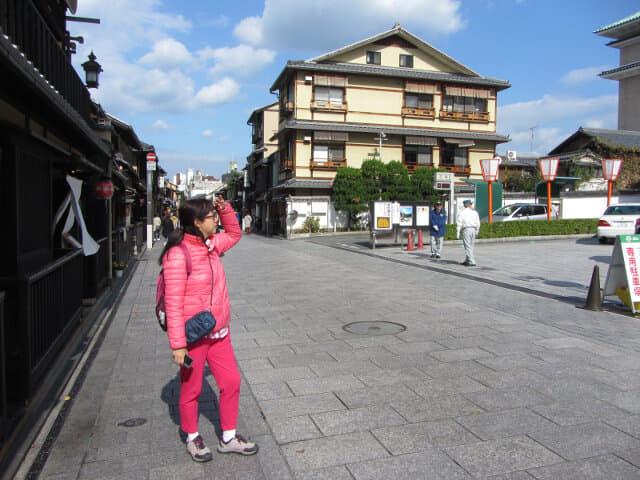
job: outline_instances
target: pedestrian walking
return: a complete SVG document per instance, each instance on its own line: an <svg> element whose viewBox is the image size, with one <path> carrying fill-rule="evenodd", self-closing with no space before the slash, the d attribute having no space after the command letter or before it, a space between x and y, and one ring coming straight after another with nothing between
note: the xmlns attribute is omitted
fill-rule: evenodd
<svg viewBox="0 0 640 480"><path fill-rule="evenodd" d="M431 258L440 258L442 249L443 241L446 231L447 214L442 205L442 201L437 201L434 208L430 213L430 230L431 252Z"/></svg>
<svg viewBox="0 0 640 480"><path fill-rule="evenodd" d="M167 331L174 362L180 366L180 377L181 383L179 405L181 428L187 435L186 448L194 461L205 462L212 459L212 454L198 431L198 409L206 361L219 389L219 415L222 437L218 440L217 451L221 453L235 453L243 455L257 454L258 446L236 433L241 380L230 338L230 306L224 269L219 257L225 251L232 247L240 240L242 233L231 206L219 196L214 202L203 198L187 200L179 210L180 227L171 236L160 257L164 272ZM217 321L212 331L193 343L187 345L185 327L187 320L204 311L210 312ZM188 251L191 261L191 272L187 273L187 259L183 247ZM216 233L219 218L224 227L225 233Z"/></svg>
<svg viewBox="0 0 640 480"><path fill-rule="evenodd" d="M162 219L157 215L156 214L153 218L153 240L154 242L160 239L161 233Z"/></svg>
<svg viewBox="0 0 640 480"><path fill-rule="evenodd" d="M168 211L164 216L162 220L162 234L164 238L165 244L167 241L169 236L174 230L174 223Z"/></svg>
<svg viewBox="0 0 640 480"><path fill-rule="evenodd" d="M464 208L457 214L457 238L460 238L460 234L462 233L462 239L466 257L462 265L467 266L475 266L476 262L474 256L474 246L475 238L480 228L480 219L477 211L473 209L473 204L471 200L468 199L463 201Z"/></svg>
<svg viewBox="0 0 640 480"><path fill-rule="evenodd" d="M243 228L244 232L246 233L250 233L251 231L251 225L253 220L251 215L249 211L247 210L246 210L242 220Z"/></svg>

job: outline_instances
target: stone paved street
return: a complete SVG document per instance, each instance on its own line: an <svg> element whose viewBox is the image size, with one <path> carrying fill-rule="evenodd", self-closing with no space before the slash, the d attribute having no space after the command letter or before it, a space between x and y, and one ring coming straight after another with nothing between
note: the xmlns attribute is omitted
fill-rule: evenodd
<svg viewBox="0 0 640 480"><path fill-rule="evenodd" d="M258 456L235 458L218 454L206 465L192 462L179 438L177 404L178 380L165 335L158 327L153 313L159 246L148 252L138 266L41 473L39 479L272 479L276 480L457 479L523 480L528 479L640 479L640 319L614 312L595 312L575 307L585 300L593 266L598 265L603 286L612 247L584 238L547 241L477 244L478 268L466 268L458 264L464 257L460 245L446 243L441 261L430 260L428 251L407 252L398 247L365 250L355 236L289 241L249 235L223 257L232 301L232 338L243 379L239 431L261 444ZM210 374L201 399L200 432L214 446L217 424L217 390ZM375 325L357 335L342 328L351 322L395 322ZM148 421L139 427L126 427L118 424L140 416ZM386 334L385 328L402 328L407 329Z"/></svg>

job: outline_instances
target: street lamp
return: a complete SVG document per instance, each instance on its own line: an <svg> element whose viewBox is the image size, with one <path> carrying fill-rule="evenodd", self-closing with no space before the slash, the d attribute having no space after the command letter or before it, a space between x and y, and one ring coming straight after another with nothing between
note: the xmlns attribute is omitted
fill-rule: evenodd
<svg viewBox="0 0 640 480"><path fill-rule="evenodd" d="M602 159L602 169L604 178L608 181L607 206L611 205L610 204L612 192L612 184L617 178L621 169L622 159Z"/></svg>
<svg viewBox="0 0 640 480"><path fill-rule="evenodd" d="M382 160L382 143L383 141L387 141L387 135L383 132L385 131L380 131L379 135L378 137L374 137L374 140L378 140L379 142L379 158L381 162Z"/></svg>
<svg viewBox="0 0 640 480"><path fill-rule="evenodd" d="M483 179L488 183L488 207L489 213L488 215L489 223L492 223L492 213L493 209L492 202L492 182L496 182L498 175L499 166L501 162L501 158L497 156L489 159L484 159L480 160Z"/></svg>
<svg viewBox="0 0 640 480"><path fill-rule="evenodd" d="M547 182L547 210L548 220L551 220L551 182L556 178L559 162L559 158L544 158L539 160L539 165L543 179Z"/></svg>
<svg viewBox="0 0 640 480"><path fill-rule="evenodd" d="M82 64L82 66L85 71L86 80L86 84L87 88L98 88L98 80L99 74L103 71L101 66L96 60L95 55L92 50L88 57L90 59Z"/></svg>

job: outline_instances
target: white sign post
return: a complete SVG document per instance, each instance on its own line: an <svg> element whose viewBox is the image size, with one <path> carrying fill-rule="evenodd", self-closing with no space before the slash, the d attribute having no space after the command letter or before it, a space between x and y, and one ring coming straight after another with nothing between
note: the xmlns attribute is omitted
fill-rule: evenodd
<svg viewBox="0 0 640 480"><path fill-rule="evenodd" d="M636 304L640 304L640 235L620 235L616 239L611 261L605 285L603 296L618 295L626 303L626 299L628 294L628 305L634 314L636 313Z"/></svg>

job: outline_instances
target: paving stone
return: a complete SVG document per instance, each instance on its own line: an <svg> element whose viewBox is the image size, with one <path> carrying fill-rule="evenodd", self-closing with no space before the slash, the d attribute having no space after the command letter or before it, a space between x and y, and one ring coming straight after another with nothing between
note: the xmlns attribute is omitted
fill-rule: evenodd
<svg viewBox="0 0 640 480"><path fill-rule="evenodd" d="M420 478L427 478L435 480L472 480L470 476L441 451L430 449L416 453L378 460L347 465L356 480L374 480L395 478L399 479Z"/></svg>
<svg viewBox="0 0 640 480"><path fill-rule="evenodd" d="M529 433L529 436L568 460L582 459L636 448L640 448L640 441L618 430L603 423L595 422L595 423L575 425L571 426L546 428Z"/></svg>
<svg viewBox="0 0 640 480"><path fill-rule="evenodd" d="M294 472L299 472L365 461L380 458L386 458L389 454L375 439L369 432L362 432L323 438L293 443L282 446L282 451Z"/></svg>
<svg viewBox="0 0 640 480"><path fill-rule="evenodd" d="M296 480L353 480L353 477L345 466L338 466L324 469L313 470L304 472L298 472L295 477Z"/></svg>
<svg viewBox="0 0 640 480"><path fill-rule="evenodd" d="M424 372L416 368L410 367L411 368L393 369L386 369L383 374L374 374L358 375L358 379L362 381L367 387L384 387L401 383L410 383L418 381L425 380L427 377Z"/></svg>
<svg viewBox="0 0 640 480"><path fill-rule="evenodd" d="M477 405L488 411L493 410L502 410L541 404L550 403L551 399L528 388L524 387L516 390L495 390L495 389L476 392L465 393L465 396Z"/></svg>
<svg viewBox="0 0 640 480"><path fill-rule="evenodd" d="M481 477L501 474L554 464L563 461L560 457L540 444L525 436L517 436L508 438L458 446L445 448L445 452L474 477Z"/></svg>
<svg viewBox="0 0 640 480"><path fill-rule="evenodd" d="M485 391L487 387L466 376L461 376L452 378L439 378L420 381L411 383L411 389L424 398L428 399L434 397L458 393L468 393Z"/></svg>
<svg viewBox="0 0 640 480"><path fill-rule="evenodd" d="M503 355L487 358L476 359L475 361L482 365L484 365L494 370L509 370L521 368L529 368L533 366L544 362L526 353L517 353L515 354L511 354Z"/></svg>
<svg viewBox="0 0 640 480"><path fill-rule="evenodd" d="M325 436L338 435L353 432L371 430L378 427L404 424L405 420L397 413L389 407L379 406L368 406L368 407L339 411L320 413L311 415L314 422Z"/></svg>
<svg viewBox="0 0 640 480"><path fill-rule="evenodd" d="M267 383L275 381L285 381L308 378L316 378L315 374L306 366L298 367L275 368L255 370L243 372L247 382L252 383Z"/></svg>
<svg viewBox="0 0 640 480"><path fill-rule="evenodd" d="M476 442L479 438L452 420L446 420L424 422L379 428L371 431L376 437L393 455L401 455L431 449L429 448L450 446Z"/></svg>
<svg viewBox="0 0 640 480"><path fill-rule="evenodd" d="M640 469L613 455L607 455L579 461L567 462L547 467L543 467L529 470L530 472L537 480L554 480L558 479L567 480L635 480L640 478Z"/></svg>
<svg viewBox="0 0 640 480"><path fill-rule="evenodd" d="M316 394L340 390L364 388L365 384L353 375L333 375L335 376L317 377L307 379L291 380L287 382L290 388L296 396L305 395Z"/></svg>
<svg viewBox="0 0 640 480"><path fill-rule="evenodd" d="M640 439L640 415L627 415L620 417L616 417L608 419L604 422L628 434Z"/></svg>
<svg viewBox="0 0 640 480"><path fill-rule="evenodd" d="M622 392L609 392L603 395L599 397L629 412L636 414L640 414L640 389L635 389L637 390Z"/></svg>
<svg viewBox="0 0 640 480"><path fill-rule="evenodd" d="M502 410L498 412L479 413L471 415L458 417L455 420L483 440L489 440L503 438L527 433L545 428L550 428L556 426L547 419L526 408L520 408L511 410Z"/></svg>
<svg viewBox="0 0 640 480"><path fill-rule="evenodd" d="M373 405L389 405L395 401L405 402L422 401L423 399L407 387L403 385L399 384L390 389L381 389L376 387L364 389L352 390L341 390L334 392L343 404L352 409Z"/></svg>
<svg viewBox="0 0 640 480"><path fill-rule="evenodd" d="M345 406L338 399L333 393L324 393L322 394L271 400L260 402L260 408L270 423L273 417L281 418L294 417L307 414L339 410L344 410Z"/></svg>
<svg viewBox="0 0 640 480"><path fill-rule="evenodd" d="M628 416L625 411L605 402L592 398L587 397L571 402L555 403L533 406L531 409L559 425L573 425L583 423L589 423L597 420L614 419Z"/></svg>
<svg viewBox="0 0 640 480"><path fill-rule="evenodd" d="M453 362L483 358L490 357L492 354L488 351L477 348L463 348L459 349L454 349L429 352L431 356L440 361L447 362Z"/></svg>
<svg viewBox="0 0 640 480"><path fill-rule="evenodd" d="M535 478L531 475L525 471L521 471L517 472L511 472L506 474L494 476L487 477L487 480L535 480Z"/></svg>
<svg viewBox="0 0 640 480"><path fill-rule="evenodd" d="M450 395L417 402L393 402L392 407L405 418L408 422L413 423L442 419L464 415L468 415L483 412L481 408L470 401L461 395Z"/></svg>
<svg viewBox="0 0 640 480"><path fill-rule="evenodd" d="M281 444L321 437L322 433L307 414L302 416L292 417L287 418L277 417L267 420L271 427L275 440L279 444Z"/></svg>

